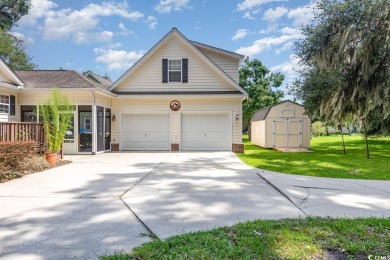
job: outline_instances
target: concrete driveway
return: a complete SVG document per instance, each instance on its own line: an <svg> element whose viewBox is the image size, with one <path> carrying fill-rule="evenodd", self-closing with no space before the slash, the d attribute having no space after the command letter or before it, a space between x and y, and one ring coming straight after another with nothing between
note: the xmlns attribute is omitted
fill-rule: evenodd
<svg viewBox="0 0 390 260"><path fill-rule="evenodd" d="M331 216L390 216L390 196L388 182L350 181L351 185L345 182L342 188L337 188L340 183L337 179L314 178L281 174L254 169L243 164L232 152L211 152L209 153L109 153L92 156L74 156L72 164L28 176L0 185L0 259L94 259L103 254L110 254L122 250L129 251L134 247L150 240L150 235L155 235L161 239L177 234L233 224L242 221L264 218L271 219L304 217L308 215Z"/></svg>

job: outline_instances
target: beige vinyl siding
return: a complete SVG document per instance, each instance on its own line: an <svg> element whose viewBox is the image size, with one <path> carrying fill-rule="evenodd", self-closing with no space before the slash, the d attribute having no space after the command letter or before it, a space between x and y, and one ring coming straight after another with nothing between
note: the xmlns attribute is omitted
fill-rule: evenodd
<svg viewBox="0 0 390 260"><path fill-rule="evenodd" d="M119 143L119 126L121 119L121 114L130 113L170 113L171 123L171 143L180 143L180 117L181 113L190 112L200 112L204 111L205 113L218 112L224 112L229 113L232 117L232 142L238 144L242 144L242 121L241 98L190 98L179 98L181 105L180 111L170 111L170 103L174 98L117 98L113 101L112 112L117 117L116 121L112 122L112 143ZM239 120L235 120L235 115L239 113Z"/></svg>
<svg viewBox="0 0 390 260"><path fill-rule="evenodd" d="M2 113L0 113L0 122L16 122L20 121L20 110L18 92L16 91L5 89L0 88L0 94L6 95L11 96L9 95L14 95L15 97L15 115L11 115Z"/></svg>
<svg viewBox="0 0 390 260"><path fill-rule="evenodd" d="M239 66L239 60L235 58L231 57L215 52L213 52L209 50L204 48L198 47L199 51L200 50L209 58L220 68L229 76L236 82L239 83L239 72L238 74Z"/></svg>
<svg viewBox="0 0 390 260"><path fill-rule="evenodd" d="M22 105L36 105L38 104L50 96L51 93L50 90L41 91L43 90L38 90L33 92L31 91L23 91L19 93L20 100L19 101L19 106ZM78 105L92 105L94 100L93 97L89 91L82 92L80 91L72 91L60 90L65 94L66 94L72 103Z"/></svg>
<svg viewBox="0 0 390 260"><path fill-rule="evenodd" d="M210 65L205 62L202 57L201 57L182 40L176 36L172 36L167 42L150 57L124 81L114 90L118 92L125 91L173 91L177 90L184 91L192 91L196 90L203 91L216 91L220 90L237 91L237 89L226 80ZM174 60L184 58L188 58L188 83L174 82L176 83L162 83L162 59L167 59Z"/></svg>
<svg viewBox="0 0 390 260"><path fill-rule="evenodd" d="M112 104L112 98L110 97L108 97L99 93L97 93L95 94L96 98L96 105L105 107L107 108L111 108Z"/></svg>

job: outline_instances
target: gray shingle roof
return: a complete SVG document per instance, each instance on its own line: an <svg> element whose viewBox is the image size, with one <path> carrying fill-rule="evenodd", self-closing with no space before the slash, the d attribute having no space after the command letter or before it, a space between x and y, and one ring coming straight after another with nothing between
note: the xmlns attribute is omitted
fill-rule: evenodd
<svg viewBox="0 0 390 260"><path fill-rule="evenodd" d="M96 81L107 89L111 86L113 82L99 75L98 75L91 71L87 71L89 72L84 76L88 78L91 77L91 79Z"/></svg>
<svg viewBox="0 0 390 260"><path fill-rule="evenodd" d="M69 70L33 70L29 71L15 71L18 77L22 79L25 83L27 88L50 88L54 87L63 88L96 88L97 86L87 79L75 71Z"/></svg>
<svg viewBox="0 0 390 260"><path fill-rule="evenodd" d="M264 108L257 111L255 113L251 120L251 122L260 121L264 120L266 117L268 113L272 106L270 106L265 108Z"/></svg>
<svg viewBox="0 0 390 260"><path fill-rule="evenodd" d="M268 107L266 107L255 112L254 116L252 117L251 122L260 121L264 120L267 116L271 108L275 106L279 105L283 103L288 102L295 104L299 106L304 106L295 102L288 100L286 100L275 104Z"/></svg>

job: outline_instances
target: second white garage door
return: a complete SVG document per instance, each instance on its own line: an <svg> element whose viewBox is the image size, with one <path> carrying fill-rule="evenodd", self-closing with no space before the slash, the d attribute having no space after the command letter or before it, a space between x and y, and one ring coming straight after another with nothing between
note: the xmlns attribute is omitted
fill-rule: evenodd
<svg viewBox="0 0 390 260"><path fill-rule="evenodd" d="M122 150L170 150L170 125L169 114L131 114L127 115L122 115Z"/></svg>
<svg viewBox="0 0 390 260"><path fill-rule="evenodd" d="M226 113L222 114L182 114L181 121L181 150L219 150L224 151L231 150L231 133L230 118L229 114Z"/></svg>

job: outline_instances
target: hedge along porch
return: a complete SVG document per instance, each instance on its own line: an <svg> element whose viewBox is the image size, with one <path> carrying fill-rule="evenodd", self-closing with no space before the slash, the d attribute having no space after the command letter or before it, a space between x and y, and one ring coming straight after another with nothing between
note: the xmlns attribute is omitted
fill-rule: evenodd
<svg viewBox="0 0 390 260"><path fill-rule="evenodd" d="M302 147L303 148L310 148L310 130L311 120L305 109L302 105L289 101L284 101L280 103L257 111L252 118L251 123L251 142L255 145L267 148L287 147L296 148Z"/></svg>

